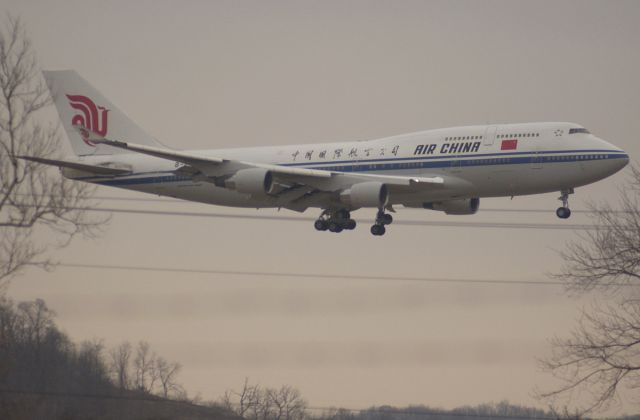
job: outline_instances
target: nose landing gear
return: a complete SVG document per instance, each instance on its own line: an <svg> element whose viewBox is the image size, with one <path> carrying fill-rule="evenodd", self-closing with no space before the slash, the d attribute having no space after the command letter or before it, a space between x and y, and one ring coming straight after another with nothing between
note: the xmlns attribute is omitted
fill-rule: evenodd
<svg viewBox="0 0 640 420"><path fill-rule="evenodd" d="M569 208L568 199L569 195L574 193L574 189L572 188L561 191L561 195L558 199L562 202L562 207L560 207L556 210L556 214L558 218L565 219L569 218L571 214L571 210Z"/></svg>

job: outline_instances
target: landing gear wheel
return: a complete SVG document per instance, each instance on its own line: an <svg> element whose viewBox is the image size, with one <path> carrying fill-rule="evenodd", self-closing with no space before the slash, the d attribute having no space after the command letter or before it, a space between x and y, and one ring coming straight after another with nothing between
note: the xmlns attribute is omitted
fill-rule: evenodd
<svg viewBox="0 0 640 420"><path fill-rule="evenodd" d="M393 217L389 214L384 213L384 209L380 208L376 214L375 223L371 228L371 233L376 236L384 235L386 231L385 225L390 225L393 221Z"/></svg>
<svg viewBox="0 0 640 420"><path fill-rule="evenodd" d="M341 208L343 209L324 209L316 221L315 219L314 226L317 231L324 231L328 230L335 233L338 233L344 230L353 230L356 226L356 221L351 218L350 213L347 209Z"/></svg>
<svg viewBox="0 0 640 420"><path fill-rule="evenodd" d="M560 207L556 210L556 214L559 218L564 219L566 219L570 217L571 213L571 210L567 207Z"/></svg>
<svg viewBox="0 0 640 420"><path fill-rule="evenodd" d="M386 230L384 226L385 225L375 224L371 227L371 233L375 236L381 236L385 234Z"/></svg>
<svg viewBox="0 0 640 420"><path fill-rule="evenodd" d="M316 230L321 231L326 231L328 228L328 224L325 220L319 219L314 222L314 226Z"/></svg>
<svg viewBox="0 0 640 420"><path fill-rule="evenodd" d="M566 219L570 217L571 213L569 206L569 195L575 193L573 188L568 189L561 190L561 195L558 199L562 202L562 206L556 210L556 215L562 219Z"/></svg>
<svg viewBox="0 0 640 420"><path fill-rule="evenodd" d="M341 232L343 230L343 226L337 222L333 221L330 221L328 225L328 229L332 232L337 233Z"/></svg>

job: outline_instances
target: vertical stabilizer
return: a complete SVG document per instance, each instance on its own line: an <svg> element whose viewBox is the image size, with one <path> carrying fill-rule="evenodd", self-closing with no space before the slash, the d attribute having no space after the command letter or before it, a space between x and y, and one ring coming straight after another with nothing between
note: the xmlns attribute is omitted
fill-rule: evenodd
<svg viewBox="0 0 640 420"><path fill-rule="evenodd" d="M72 126L81 125L102 136L111 139L133 142L139 144L153 146L161 146L157 141L137 125L85 80L73 70L63 70L61 71L43 71L44 77L51 93L53 100L73 150L78 156L93 155L106 155L128 153L128 151L107 146L94 144Z"/></svg>

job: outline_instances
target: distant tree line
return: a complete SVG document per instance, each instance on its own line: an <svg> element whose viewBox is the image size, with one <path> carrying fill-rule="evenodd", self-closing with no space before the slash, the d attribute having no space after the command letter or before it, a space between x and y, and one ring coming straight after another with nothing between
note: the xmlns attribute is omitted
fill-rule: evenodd
<svg viewBox="0 0 640 420"><path fill-rule="evenodd" d="M17 303L0 296L0 420L39 419L179 419L314 420L459 420L463 418L516 420L533 419L579 418L566 413L557 413L503 402L461 407L450 410L437 409L421 405L401 408L382 406L361 410L338 408L324 409L309 407L299 390L291 386L267 387L251 383L246 378L240 390L228 390L218 401L203 405L188 399L183 387L177 381L180 365L158 356L145 341L135 345L125 342L108 350L100 340L86 341L76 344L56 326L54 313L43 300ZM639 415L624 420L640 420Z"/></svg>
<svg viewBox="0 0 640 420"><path fill-rule="evenodd" d="M497 403L492 403L482 404L475 406L463 406L448 410L441 409L420 405L416 405L400 408L389 406L374 407L360 412L352 420L447 420L460 419L465 417L485 419L489 418L508 419L544 419L553 418L552 413L535 408L512 404L506 401Z"/></svg>
<svg viewBox="0 0 640 420"><path fill-rule="evenodd" d="M186 399L186 393L181 385L175 379L181 368L180 363L170 362L150 350L150 346L147 342L141 341L134 347L128 342L124 342L115 348L109 350L107 360L111 381L121 390L133 390L160 395L165 398L174 397L181 399Z"/></svg>
<svg viewBox="0 0 640 420"><path fill-rule="evenodd" d="M240 390L227 390L218 403L222 407L248 420L431 420L490 419L512 420L535 419L554 419L575 417L566 413L558 413L525 406L511 404L505 401L499 403L483 404L475 406L464 406L448 410L419 405L405 407L381 406L360 410L337 408L324 409L309 407L299 391L287 385L277 388L263 387L257 384L252 384L246 378ZM639 416L634 420L640 420Z"/></svg>
<svg viewBox="0 0 640 420"><path fill-rule="evenodd" d="M464 406L448 410L441 409L420 405L414 405L406 407L380 406L358 411L351 411L343 409L335 409L327 411L313 417L314 420L458 420L466 418L483 420L490 419L516 420L529 419L547 419L554 418L552 414L539 409L511 404L507 402L499 402L501 403L483 404L476 406Z"/></svg>
<svg viewBox="0 0 640 420"><path fill-rule="evenodd" d="M166 360L152 351L148 343L141 342L134 346L126 342L108 351L100 340L86 341L79 344L74 343L55 324L55 315L42 300L17 303L0 296L0 419L6 420L21 419L75 419L98 418L102 419L147 418L235 418L219 409L208 409L191 404L183 388L176 380L181 365ZM174 398L174 403L170 404L168 397ZM175 404L176 400L184 404Z"/></svg>

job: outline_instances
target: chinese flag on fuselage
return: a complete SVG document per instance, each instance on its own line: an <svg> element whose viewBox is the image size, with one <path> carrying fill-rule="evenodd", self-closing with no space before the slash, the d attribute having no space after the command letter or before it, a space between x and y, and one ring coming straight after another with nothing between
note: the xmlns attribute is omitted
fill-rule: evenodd
<svg viewBox="0 0 640 420"><path fill-rule="evenodd" d="M516 150L517 148L517 144L518 140L516 139L510 139L508 140L502 140L501 146L501 150Z"/></svg>

